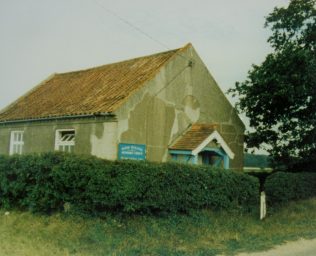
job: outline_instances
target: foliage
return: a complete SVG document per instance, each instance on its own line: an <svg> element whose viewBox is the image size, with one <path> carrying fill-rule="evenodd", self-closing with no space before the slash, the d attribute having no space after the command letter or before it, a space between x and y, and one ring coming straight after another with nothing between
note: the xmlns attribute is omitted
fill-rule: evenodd
<svg viewBox="0 0 316 256"><path fill-rule="evenodd" d="M273 12L266 18L265 26L271 29L272 33L268 41L275 52L268 54L262 65L254 65L248 74L248 78L243 82L237 82L235 88L229 90L233 97L239 96L237 107L240 111L246 114L250 121L250 126L255 132L249 132L246 139L248 147L265 147L280 165L285 166L289 169L305 167L311 169L316 169L316 59L316 17L315 0L291 0L288 7L275 8Z"/></svg>
<svg viewBox="0 0 316 256"><path fill-rule="evenodd" d="M95 215L110 211L151 213L158 212L185 212L201 208L224 209L248 209L258 202L258 179L241 173L207 167L170 163L162 164L137 161L108 161L89 156L82 156L58 153L47 153L38 155L15 155L10 157L0 156L0 205L5 208L10 208L14 207L39 212L61 211L66 203L77 211Z"/></svg>
<svg viewBox="0 0 316 256"><path fill-rule="evenodd" d="M297 200L309 198L316 196L316 173L303 173L305 172L297 173L293 173L277 172L267 177L265 184L265 190L267 194L268 201L271 205L288 202L292 200Z"/></svg>

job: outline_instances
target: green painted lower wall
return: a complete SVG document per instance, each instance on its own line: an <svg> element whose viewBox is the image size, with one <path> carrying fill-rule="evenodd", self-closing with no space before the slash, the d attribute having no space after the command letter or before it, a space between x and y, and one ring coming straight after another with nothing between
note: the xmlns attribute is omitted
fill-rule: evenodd
<svg viewBox="0 0 316 256"><path fill-rule="evenodd" d="M0 125L0 154L8 155L10 147L10 135L12 131L24 131L24 140L23 153L37 153L55 151L55 140L56 130L61 129L75 129L75 140L74 153L79 154L89 154L108 159L116 159L117 153L117 122L109 120L100 120L94 119L92 120L60 121L27 122L25 123L5 125Z"/></svg>

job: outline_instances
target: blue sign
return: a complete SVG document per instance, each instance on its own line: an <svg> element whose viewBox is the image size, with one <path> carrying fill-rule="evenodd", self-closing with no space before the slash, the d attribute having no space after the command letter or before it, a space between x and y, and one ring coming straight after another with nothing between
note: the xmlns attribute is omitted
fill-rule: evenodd
<svg viewBox="0 0 316 256"><path fill-rule="evenodd" d="M119 144L118 153L118 158L121 159L144 160L146 159L146 145L140 144L129 144L121 143Z"/></svg>

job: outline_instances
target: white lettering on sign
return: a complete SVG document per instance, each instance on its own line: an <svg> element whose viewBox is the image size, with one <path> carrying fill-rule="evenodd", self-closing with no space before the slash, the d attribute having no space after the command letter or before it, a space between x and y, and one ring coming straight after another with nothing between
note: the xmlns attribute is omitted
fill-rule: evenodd
<svg viewBox="0 0 316 256"><path fill-rule="evenodd" d="M128 159L145 160L146 158L146 146L141 144L119 144L119 159Z"/></svg>

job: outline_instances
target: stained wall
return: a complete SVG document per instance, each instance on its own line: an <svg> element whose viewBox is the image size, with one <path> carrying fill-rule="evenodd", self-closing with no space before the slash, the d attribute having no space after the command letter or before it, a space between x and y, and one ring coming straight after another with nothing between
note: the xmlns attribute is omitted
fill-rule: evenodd
<svg viewBox="0 0 316 256"><path fill-rule="evenodd" d="M192 46L184 49L172 59L141 89L132 96L115 113L118 120L118 142L127 143L145 144L147 147L147 159L151 161L167 161L171 159L168 153L168 146L189 127L192 123L205 123L218 124L218 130L221 134L228 145L236 155L231 161L231 167L237 169L241 169L243 165L243 159L244 125L238 116L235 110L229 102Z"/></svg>

